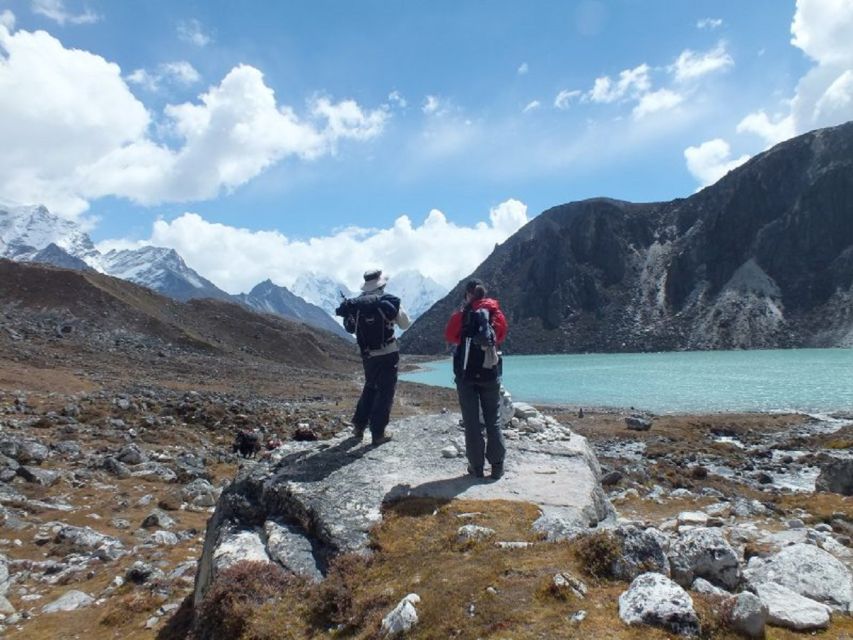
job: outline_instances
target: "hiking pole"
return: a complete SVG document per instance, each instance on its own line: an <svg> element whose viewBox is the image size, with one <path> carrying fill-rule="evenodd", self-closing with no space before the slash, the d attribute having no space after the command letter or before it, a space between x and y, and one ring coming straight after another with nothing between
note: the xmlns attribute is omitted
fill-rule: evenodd
<svg viewBox="0 0 853 640"><path fill-rule="evenodd" d="M463 363L463 371L467 370L467 364L469 356L471 341L471 337L466 337L465 342L464 354Z"/></svg>

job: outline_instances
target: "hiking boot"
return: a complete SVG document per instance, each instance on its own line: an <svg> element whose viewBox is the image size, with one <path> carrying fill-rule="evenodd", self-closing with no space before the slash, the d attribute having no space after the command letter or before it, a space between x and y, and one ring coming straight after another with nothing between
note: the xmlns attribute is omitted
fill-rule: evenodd
<svg viewBox="0 0 853 640"><path fill-rule="evenodd" d="M504 474L504 467L503 463L497 463L491 465L491 471L490 475L491 479L496 480L500 479Z"/></svg>
<svg viewBox="0 0 853 640"><path fill-rule="evenodd" d="M469 464L467 468L468 474L477 478L484 478L484 472L483 467L474 467Z"/></svg>
<svg viewBox="0 0 853 640"><path fill-rule="evenodd" d="M388 433L378 437L374 436L372 440L372 446L377 447L388 442L392 441L392 434Z"/></svg>
<svg viewBox="0 0 853 640"><path fill-rule="evenodd" d="M353 425L353 437L359 440L363 439L365 431L365 427L361 426Z"/></svg>

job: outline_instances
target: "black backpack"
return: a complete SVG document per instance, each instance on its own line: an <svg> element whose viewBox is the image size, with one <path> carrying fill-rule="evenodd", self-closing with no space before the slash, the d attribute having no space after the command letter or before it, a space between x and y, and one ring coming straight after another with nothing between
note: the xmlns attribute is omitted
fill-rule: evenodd
<svg viewBox="0 0 853 640"><path fill-rule="evenodd" d="M351 299L344 300L340 307L336 310L336 314L344 318L344 328L349 332L355 334L357 342L363 354L381 349L394 340L393 320L397 317L401 301L395 296L388 294L368 294Z"/></svg>
<svg viewBox="0 0 853 640"><path fill-rule="evenodd" d="M467 307L463 312L461 332L461 340L454 353L454 373L468 380L477 380L484 381L493 380L500 376L502 371L502 365L499 359L498 368L484 369L485 353L485 348L494 346L496 342L496 336L488 310L484 309L475 310ZM468 342L468 352L467 363L465 360L466 342Z"/></svg>

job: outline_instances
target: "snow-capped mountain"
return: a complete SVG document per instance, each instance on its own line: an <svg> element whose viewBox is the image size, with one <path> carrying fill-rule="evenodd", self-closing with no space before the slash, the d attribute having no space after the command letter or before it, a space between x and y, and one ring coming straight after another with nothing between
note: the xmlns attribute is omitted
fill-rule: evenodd
<svg viewBox="0 0 853 640"><path fill-rule="evenodd" d="M183 301L195 298L212 298L231 300L231 296L187 266L178 253L172 249L148 246L132 250L113 250L101 256L100 261L103 271L113 276L153 289L170 297Z"/></svg>
<svg viewBox="0 0 853 640"><path fill-rule="evenodd" d="M301 321L305 323L334 333L342 337L351 339L350 335L320 307L308 302L285 287L276 285L269 279L255 286L248 294L241 294L235 297L240 303L261 312L274 314Z"/></svg>
<svg viewBox="0 0 853 640"><path fill-rule="evenodd" d="M386 289L401 299L402 304L410 318L414 320L426 311L438 300L442 298L448 293L448 289L430 278L414 270L406 270L390 275Z"/></svg>
<svg viewBox="0 0 853 640"><path fill-rule="evenodd" d="M52 244L69 255L80 259L95 268L99 253L86 233L74 222L51 214L43 205L0 207L0 257L23 261L32 259L35 254Z"/></svg>
<svg viewBox="0 0 853 640"><path fill-rule="evenodd" d="M341 293L348 298L357 294L341 282L331 277L314 273L306 273L297 277L291 289L294 294L323 309L326 313L335 318L335 309L341 304Z"/></svg>
<svg viewBox="0 0 853 640"><path fill-rule="evenodd" d="M87 234L75 223L52 214L44 206L0 207L0 257L20 261L32 261L48 263L59 267L83 270L90 268L152 289L167 296L183 301L194 298L215 298L239 303L254 309L279 315L342 335L349 335L321 309L304 301L283 288L263 282L248 294L233 296L218 288L187 265L178 253L171 249L148 246L130 250L114 250L104 254L99 252Z"/></svg>

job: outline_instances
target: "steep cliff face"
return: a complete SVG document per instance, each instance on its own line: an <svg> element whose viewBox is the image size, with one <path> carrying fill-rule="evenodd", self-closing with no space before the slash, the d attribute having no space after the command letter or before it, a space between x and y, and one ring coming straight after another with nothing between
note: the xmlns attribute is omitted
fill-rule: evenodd
<svg viewBox="0 0 853 640"><path fill-rule="evenodd" d="M693 196L664 203L636 204L606 199L595 199L558 206L541 214L495 250L473 275L484 280L499 300L512 325L505 351L517 353L554 353L588 351L629 351L853 345L853 122L837 127L816 131L777 145ZM416 322L402 340L405 350L416 353L439 353L442 349L442 326L462 295L462 283Z"/></svg>

